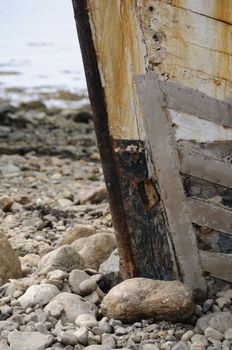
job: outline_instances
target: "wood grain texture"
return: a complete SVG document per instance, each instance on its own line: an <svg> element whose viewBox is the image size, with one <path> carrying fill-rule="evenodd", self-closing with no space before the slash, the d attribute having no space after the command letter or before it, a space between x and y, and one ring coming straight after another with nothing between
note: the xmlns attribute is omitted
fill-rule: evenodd
<svg viewBox="0 0 232 350"><path fill-rule="evenodd" d="M229 282L232 282L232 255L224 255L200 250L200 255L203 268L204 271L208 273L212 276L221 279L225 280Z"/></svg>
<svg viewBox="0 0 232 350"><path fill-rule="evenodd" d="M152 157L160 188L161 196L165 209L169 225L172 240L180 271L184 281L187 285L193 289L206 290L205 281L202 275L201 266L199 260L197 244L195 235L189 215L189 211L179 172L179 163L178 158L170 131L170 121L165 109L165 104L164 97L160 88L159 81L155 80L153 76L147 75L137 79L138 87L148 140L150 146Z"/></svg>
<svg viewBox="0 0 232 350"><path fill-rule="evenodd" d="M200 226L202 226L216 230L231 234L232 236L232 211L198 200L194 199L190 199L189 204L192 222Z"/></svg>
<svg viewBox="0 0 232 350"><path fill-rule="evenodd" d="M194 115L205 120L229 127L232 127L232 104L210 97L203 93L198 91L191 88L185 87L180 84L167 81L160 81L160 86L162 91L165 95L166 107L172 109L189 114ZM154 79L157 79L157 76L154 72Z"/></svg>
<svg viewBox="0 0 232 350"><path fill-rule="evenodd" d="M153 0L148 3L144 0L138 0L137 4L147 55L145 56L147 69L154 71L170 81L178 82L203 92L212 97L223 100L230 100L232 93L232 73L231 69L232 39L232 26L222 22L194 12L191 10L174 6L169 3ZM153 11L149 11L149 7L153 7Z"/></svg>
<svg viewBox="0 0 232 350"><path fill-rule="evenodd" d="M232 11L231 0L176 0L171 0L172 5L190 10L198 14L209 17L213 19L225 22L225 23L232 24Z"/></svg>
<svg viewBox="0 0 232 350"><path fill-rule="evenodd" d="M232 188L232 165L223 161L209 157L205 155L194 153L183 150L179 152L180 156L180 165L181 163L180 169L182 173L190 175L205 180L224 186L228 188Z"/></svg>

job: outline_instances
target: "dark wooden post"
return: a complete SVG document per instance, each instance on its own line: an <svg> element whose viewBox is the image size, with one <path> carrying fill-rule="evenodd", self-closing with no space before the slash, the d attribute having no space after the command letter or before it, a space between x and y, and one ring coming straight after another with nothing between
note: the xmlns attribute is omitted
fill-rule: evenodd
<svg viewBox="0 0 232 350"><path fill-rule="evenodd" d="M124 277L133 277L140 276L168 280L176 278L178 271L172 252L172 245L169 241L169 232L166 222L165 215L159 195L159 189L154 172L149 170L150 161L147 155L144 139L138 136L139 132L135 132L135 137L129 137L133 128L130 116L126 115L122 107L121 114L117 121L113 121L112 108L106 98L104 82L101 73L96 44L93 31L94 25L91 21L92 11L98 11L98 9L92 9L88 8L90 2L83 0L72 0L76 24L84 65L89 95L93 112L95 128L111 209L113 222L116 234ZM114 37L108 38L114 40L118 37L123 41L122 25L118 22L114 29ZM107 18L106 13L104 31L111 30L111 18ZM118 126L118 132L111 132L111 124L115 122L115 131ZM115 88L115 94L111 98L117 100L118 94ZM115 51L122 43L116 41ZM120 48L124 51L128 49L125 41L125 46ZM128 133L123 132L127 126ZM120 82L112 81L112 85ZM123 24L127 24L126 17ZM138 124L135 119L132 123ZM100 8L103 2L99 2ZM112 55L117 54L113 50ZM112 5L118 4L114 1ZM130 32L133 34L133 27ZM100 31L100 26L96 30ZM108 56L109 60L113 57Z"/></svg>

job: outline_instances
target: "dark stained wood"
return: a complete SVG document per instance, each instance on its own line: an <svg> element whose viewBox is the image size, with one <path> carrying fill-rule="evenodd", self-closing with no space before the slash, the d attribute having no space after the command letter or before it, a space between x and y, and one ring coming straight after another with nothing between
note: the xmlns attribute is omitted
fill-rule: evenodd
<svg viewBox="0 0 232 350"><path fill-rule="evenodd" d="M165 110L165 102L160 87L158 79L154 79L154 76L147 75L142 77L137 80L137 84L145 123L145 127L151 152L152 158L160 188L161 196L165 209L169 225L172 241L177 259L182 278L187 285L194 290L197 289L204 291L206 288L205 281L203 277L199 257L195 233L192 226L181 179L179 171L179 163L178 156L170 130L171 130L169 117Z"/></svg>
<svg viewBox="0 0 232 350"><path fill-rule="evenodd" d="M146 162L147 162L144 142L133 140L114 140L115 158L118 165L118 174L120 182L120 189L124 205L125 217L128 224L128 242L135 257L134 262L134 275L157 279L163 279L168 280L175 279L174 268L168 241L168 228L165 220L165 216L160 202L158 185L155 179L149 178Z"/></svg>

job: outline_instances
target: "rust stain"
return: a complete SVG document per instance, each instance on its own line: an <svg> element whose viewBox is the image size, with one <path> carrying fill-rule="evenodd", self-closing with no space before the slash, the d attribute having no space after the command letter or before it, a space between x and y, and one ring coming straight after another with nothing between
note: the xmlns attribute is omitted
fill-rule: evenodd
<svg viewBox="0 0 232 350"><path fill-rule="evenodd" d="M204 0L200 1L192 0L172 0L172 5L178 7L188 9L197 13L201 15L205 16L230 24L232 23L232 11L231 0Z"/></svg>
<svg viewBox="0 0 232 350"><path fill-rule="evenodd" d="M219 34L222 48L222 52L225 53L229 52L229 42L232 38L231 34L229 30L229 26L225 25L220 27L222 28L221 29ZM221 75L225 77L230 78L229 76L230 64L230 58L232 57L227 54L222 54L221 57L218 68L217 69L217 75ZM218 11L223 14L223 3L227 4L227 1L221 0L223 1L219 1L216 3L217 5L215 10L218 14Z"/></svg>
<svg viewBox="0 0 232 350"><path fill-rule="evenodd" d="M144 63L142 42L139 31L140 30L137 18L135 0L99 0L89 0L90 15L95 34L94 40L98 57L99 66L101 67L102 79L104 83L109 119L109 127L111 135L115 138L122 139L140 138L141 129L138 125L139 121L142 117L138 107L134 77L138 74L145 72Z"/></svg>
<svg viewBox="0 0 232 350"><path fill-rule="evenodd" d="M228 21L229 23L232 19L232 5L231 0L219 0L221 1L216 0L214 3L214 8L213 17L217 19L219 19L226 22Z"/></svg>

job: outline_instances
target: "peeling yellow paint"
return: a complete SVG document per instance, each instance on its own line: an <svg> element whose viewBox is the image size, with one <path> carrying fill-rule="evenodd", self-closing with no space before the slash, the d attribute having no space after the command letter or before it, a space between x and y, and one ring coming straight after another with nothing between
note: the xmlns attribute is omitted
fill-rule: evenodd
<svg viewBox="0 0 232 350"><path fill-rule="evenodd" d="M138 101L135 84L135 75L143 74L147 71L154 71L165 79L179 82L187 86L201 91L215 98L226 100L231 99L232 93L232 26L228 24L232 18L232 12L231 0L167 0L163 1L153 0L87 0L88 4L90 21L102 82L105 92L105 96L109 118L109 128L111 136L116 139L144 139L144 131L141 113Z"/></svg>
<svg viewBox="0 0 232 350"><path fill-rule="evenodd" d="M145 73L143 43L137 18L135 2L132 0L122 1L124 0L89 0L89 10L94 36L94 40L103 83L104 83L107 107L110 118L109 123L110 132L115 138L124 139L133 138L140 138L141 128L139 124L141 119L141 115L138 109L138 104L134 77L139 73Z"/></svg>
<svg viewBox="0 0 232 350"><path fill-rule="evenodd" d="M173 5L194 11L197 13L228 23L232 24L232 5L231 0L172 0Z"/></svg>

